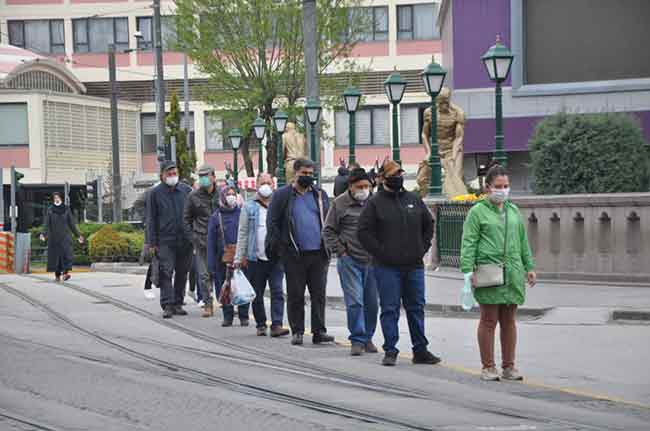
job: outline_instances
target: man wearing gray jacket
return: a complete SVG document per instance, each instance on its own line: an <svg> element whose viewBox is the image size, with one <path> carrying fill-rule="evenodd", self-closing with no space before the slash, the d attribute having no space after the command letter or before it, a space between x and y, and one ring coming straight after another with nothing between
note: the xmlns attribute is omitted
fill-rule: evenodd
<svg viewBox="0 0 650 431"><path fill-rule="evenodd" d="M327 216L323 234L325 242L329 250L337 255L337 267L346 306L348 326L350 334L349 338L352 344L351 355L360 356L363 352L376 353L377 349L372 340L377 325L378 303L378 296L374 273L370 264L371 258L359 241L357 235L359 217L370 195L370 180L364 168L355 168L350 173L348 179L349 186L347 191L337 197L332 204Z"/></svg>

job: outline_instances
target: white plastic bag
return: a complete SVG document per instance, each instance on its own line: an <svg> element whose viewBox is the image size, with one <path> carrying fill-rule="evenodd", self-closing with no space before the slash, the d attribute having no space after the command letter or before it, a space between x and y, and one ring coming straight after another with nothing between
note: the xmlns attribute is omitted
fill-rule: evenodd
<svg viewBox="0 0 650 431"><path fill-rule="evenodd" d="M234 270L234 273L231 282L232 295L231 300L231 305L243 305L251 303L255 299L256 295L252 286L244 274L240 269Z"/></svg>
<svg viewBox="0 0 650 431"><path fill-rule="evenodd" d="M465 273L464 276L464 284L463 288L461 292L461 305L464 311L470 311L476 304L473 292L471 280L473 273Z"/></svg>

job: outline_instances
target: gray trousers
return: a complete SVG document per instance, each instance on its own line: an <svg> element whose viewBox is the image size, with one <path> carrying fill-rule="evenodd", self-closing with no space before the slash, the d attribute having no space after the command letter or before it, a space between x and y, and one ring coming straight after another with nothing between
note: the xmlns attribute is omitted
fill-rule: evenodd
<svg viewBox="0 0 650 431"><path fill-rule="evenodd" d="M205 304L208 305L213 303L213 297L212 293L213 289L213 284L212 276L208 270L207 247L202 247L195 244L195 250L196 266L199 278L201 282L198 287L201 291L202 298Z"/></svg>

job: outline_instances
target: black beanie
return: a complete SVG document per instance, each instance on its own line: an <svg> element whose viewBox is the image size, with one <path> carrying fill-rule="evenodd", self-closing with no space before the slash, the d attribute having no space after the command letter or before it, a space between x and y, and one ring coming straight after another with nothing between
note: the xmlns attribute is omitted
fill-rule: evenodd
<svg viewBox="0 0 650 431"><path fill-rule="evenodd" d="M350 173L348 177L348 184L352 184L359 181L365 180L370 181L370 179L365 169L361 168L354 168Z"/></svg>

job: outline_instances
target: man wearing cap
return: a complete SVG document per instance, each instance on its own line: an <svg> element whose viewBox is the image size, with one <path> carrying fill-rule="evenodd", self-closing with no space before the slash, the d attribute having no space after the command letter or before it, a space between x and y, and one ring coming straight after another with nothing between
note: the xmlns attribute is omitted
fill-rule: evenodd
<svg viewBox="0 0 650 431"><path fill-rule="evenodd" d="M389 159L383 166L383 187L370 200L360 215L358 235L360 242L373 258L380 300L381 312L380 319L385 341L383 347L385 354L383 365L391 366L396 364L398 353L397 344L399 337L398 323L401 303L406 311L413 350L413 364L436 364L441 360L427 350L428 341L425 336L424 323L425 290L423 257L431 245L434 225L432 217L428 209L417 195L403 189L403 171L398 163Z"/></svg>
<svg viewBox="0 0 650 431"><path fill-rule="evenodd" d="M184 207L191 189L188 185L179 182L178 172L175 162L168 161L161 165L161 183L154 187L147 196L146 211L146 232L148 248L158 254L160 268L159 276L160 300L164 318L170 318L174 315L187 315L186 311L182 308L188 272L191 264L192 246L190 234L182 220ZM172 275L174 279L172 285Z"/></svg>
<svg viewBox="0 0 650 431"><path fill-rule="evenodd" d="M216 185L215 171L212 166L205 164L199 168L198 175L199 188L191 192L185 206L183 217L187 230L192 233L192 240L194 247L197 270L199 274L201 294L204 303L202 317L210 317L214 315L212 291L213 282L212 277L208 269L208 252L207 248L209 219L219 204L219 195Z"/></svg>
<svg viewBox="0 0 650 431"><path fill-rule="evenodd" d="M376 353L377 349L372 341L376 327L378 310L376 281L370 265L370 256L360 243L357 234L359 217L370 196L371 183L368 175L363 168L354 168L349 174L347 191L340 195L333 201L327 216L323 234L328 249L337 255L337 266L347 312L347 320L350 336L352 356L361 356L363 352Z"/></svg>

